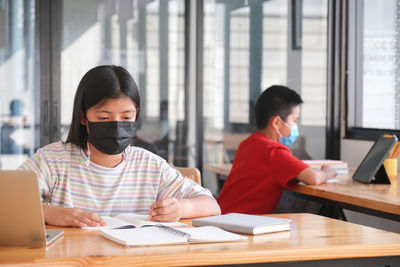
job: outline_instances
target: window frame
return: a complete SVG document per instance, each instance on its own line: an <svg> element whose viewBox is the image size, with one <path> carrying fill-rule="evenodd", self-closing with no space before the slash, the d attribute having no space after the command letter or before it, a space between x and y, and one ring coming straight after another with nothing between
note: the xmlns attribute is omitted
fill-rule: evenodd
<svg viewBox="0 0 400 267"><path fill-rule="evenodd" d="M346 104L344 118L345 126L344 139L375 141L381 134L388 134L400 136L400 130L392 129L385 129L349 126L349 121L356 121L356 115L358 112L362 112L362 103L361 98L356 96L362 95L363 89L363 79L362 72L362 67L363 46L361 41L363 37L363 23L364 5L363 1L357 0L355 1L347 1L346 28L345 27L347 43L346 44L347 51L346 66L346 74L345 94ZM353 113L351 112L349 107L355 104L357 111Z"/></svg>

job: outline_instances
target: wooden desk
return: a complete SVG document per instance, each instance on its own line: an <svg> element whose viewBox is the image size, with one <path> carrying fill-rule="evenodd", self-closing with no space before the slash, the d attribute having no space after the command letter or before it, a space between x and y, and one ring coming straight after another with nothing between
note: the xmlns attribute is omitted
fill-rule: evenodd
<svg viewBox="0 0 400 267"><path fill-rule="evenodd" d="M232 167L232 164L228 163L224 163L226 164L204 164L204 169L211 172L217 174L215 175L219 175L228 176Z"/></svg>
<svg viewBox="0 0 400 267"><path fill-rule="evenodd" d="M317 185L313 185L295 184L288 189L297 193L306 198L339 207L394 220L400 221L400 175L390 181L393 183L389 185L379 184L364 184L353 180L351 175L346 176L341 176L335 177L340 181L333 183L328 183ZM218 175L222 175L227 176L233 164L205 164L204 169L212 172Z"/></svg>
<svg viewBox="0 0 400 267"><path fill-rule="evenodd" d="M107 266L118 265L165 266L212 265L285 262L291 266L298 264L302 266L306 261L317 261L313 264L327 264L326 260L337 259L333 263L355 261L366 261L393 264L400 261L400 235L393 233L311 214L275 214L270 216L292 219L290 231L254 236L250 236L248 241L237 242L181 245L174 245L128 248L116 244L99 236L98 231L83 230L75 228L62 228L65 232L63 237L46 248L0 247L0 264L70 265L80 266L100 264ZM183 220L183 222L190 224L191 220Z"/></svg>

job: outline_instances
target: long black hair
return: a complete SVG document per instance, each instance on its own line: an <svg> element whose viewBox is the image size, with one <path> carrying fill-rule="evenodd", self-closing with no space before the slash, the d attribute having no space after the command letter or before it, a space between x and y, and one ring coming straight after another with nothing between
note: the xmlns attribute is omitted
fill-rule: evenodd
<svg viewBox="0 0 400 267"><path fill-rule="evenodd" d="M112 99L116 99L124 97L129 97L133 102L137 110L136 115L136 121L139 117L140 109L140 98L139 91L135 82L129 72L122 67L111 65L102 65L91 69L84 75L79 84L75 95L72 119L66 143L72 143L83 148L87 145L87 134L86 127L81 124L81 118L86 116L87 110L96 105L104 103L108 100Z"/></svg>

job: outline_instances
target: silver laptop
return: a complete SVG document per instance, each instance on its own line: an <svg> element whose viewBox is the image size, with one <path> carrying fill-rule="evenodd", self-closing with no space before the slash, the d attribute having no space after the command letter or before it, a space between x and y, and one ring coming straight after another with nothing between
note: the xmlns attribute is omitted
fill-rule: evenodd
<svg viewBox="0 0 400 267"><path fill-rule="evenodd" d="M38 247L47 245L63 234L62 230L46 230L45 227L38 183L38 181L35 173L31 171L7 170L0 170L0 245L21 246Z"/></svg>

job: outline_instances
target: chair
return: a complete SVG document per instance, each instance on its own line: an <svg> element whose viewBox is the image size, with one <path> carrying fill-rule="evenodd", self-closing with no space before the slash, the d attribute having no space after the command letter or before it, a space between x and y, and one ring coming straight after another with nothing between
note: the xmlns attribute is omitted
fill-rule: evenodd
<svg viewBox="0 0 400 267"><path fill-rule="evenodd" d="M294 144L289 147L289 148L294 156L295 156L299 159L303 160L307 160L311 159L311 156L307 153L306 148L306 137L304 136L298 136Z"/></svg>
<svg viewBox="0 0 400 267"><path fill-rule="evenodd" d="M245 139L250 136L251 133L224 133L222 143L224 151L224 158L226 163L232 163L236 152L238 148L240 143Z"/></svg>
<svg viewBox="0 0 400 267"><path fill-rule="evenodd" d="M174 165L174 168L178 170L182 175L183 176L185 177L193 180L200 185L202 184L201 180L201 176L200 171L196 168L179 167L175 167Z"/></svg>

